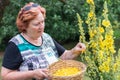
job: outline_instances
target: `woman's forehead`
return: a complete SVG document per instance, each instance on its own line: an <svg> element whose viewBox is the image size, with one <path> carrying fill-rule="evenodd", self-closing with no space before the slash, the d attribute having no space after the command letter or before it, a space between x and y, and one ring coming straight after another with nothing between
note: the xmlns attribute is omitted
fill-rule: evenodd
<svg viewBox="0 0 120 80"><path fill-rule="evenodd" d="M44 17L42 13L40 12L36 17L35 19L42 20L44 19Z"/></svg>
<svg viewBox="0 0 120 80"><path fill-rule="evenodd" d="M30 21L33 22L39 22L44 20L44 17L42 13L40 13L36 16L37 17Z"/></svg>

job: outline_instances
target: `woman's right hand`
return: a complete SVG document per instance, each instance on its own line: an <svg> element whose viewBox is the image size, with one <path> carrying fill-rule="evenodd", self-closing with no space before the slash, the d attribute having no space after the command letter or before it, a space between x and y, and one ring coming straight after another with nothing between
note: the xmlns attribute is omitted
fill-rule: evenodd
<svg viewBox="0 0 120 80"><path fill-rule="evenodd" d="M37 69L33 70L33 77L38 80L43 80L44 78L48 78L48 69Z"/></svg>

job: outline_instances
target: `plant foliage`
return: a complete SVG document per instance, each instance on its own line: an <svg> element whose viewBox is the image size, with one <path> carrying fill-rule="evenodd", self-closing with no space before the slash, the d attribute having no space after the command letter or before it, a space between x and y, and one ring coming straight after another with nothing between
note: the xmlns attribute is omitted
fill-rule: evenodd
<svg viewBox="0 0 120 80"><path fill-rule="evenodd" d="M114 54L117 52L115 49L114 42L113 31L114 33L113 28L110 21L108 17L108 11L107 2L105 1L103 8L102 15L101 19L99 16L97 19L95 12L95 4L93 0L87 0L87 4L88 3L90 7L90 11L88 13L87 20L86 18L85 22L87 25L88 30L88 34L90 35L89 41L87 41L85 40L85 36L83 26L83 21L79 15L80 14L77 14L78 20L79 29L80 35L80 42L82 42L86 44L87 48L86 50L80 57L83 62L86 63L87 67L87 74L91 79L92 80L120 80L120 65L119 67L120 61L120 50L119 52L118 50L118 54Z"/></svg>

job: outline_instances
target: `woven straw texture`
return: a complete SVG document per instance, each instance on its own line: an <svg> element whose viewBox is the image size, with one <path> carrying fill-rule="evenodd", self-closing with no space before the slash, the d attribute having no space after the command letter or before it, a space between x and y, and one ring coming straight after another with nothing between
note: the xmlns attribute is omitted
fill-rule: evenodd
<svg viewBox="0 0 120 80"><path fill-rule="evenodd" d="M86 65L81 62L73 60L58 60L60 61L56 62L49 66L49 72L50 70L49 75L51 78L51 80L83 80L84 73L86 70ZM62 68L66 68L67 67L75 67L79 69L80 71L80 72L74 75L68 76L55 76L53 75L55 71Z"/></svg>

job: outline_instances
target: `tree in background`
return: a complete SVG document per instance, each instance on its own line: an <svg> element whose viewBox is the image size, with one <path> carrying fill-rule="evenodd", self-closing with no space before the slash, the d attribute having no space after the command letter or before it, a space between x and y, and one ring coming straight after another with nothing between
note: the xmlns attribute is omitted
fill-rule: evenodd
<svg viewBox="0 0 120 80"><path fill-rule="evenodd" d="M87 14L89 11L89 5L84 1L86 0L10 0L9 7L8 5L4 11L4 14L1 22L0 33L0 49L4 48L4 47L7 43L7 42L10 38L18 33L18 31L16 27L15 20L16 22L16 17L21 7L27 3L31 1L37 3L46 8L47 13L46 14L46 25L45 32L49 33L54 39L61 43L64 42L73 41L77 40L78 42L79 37L79 33L78 29L76 13L79 13L83 20L86 20L87 18ZM114 22L114 20L118 20L119 15L120 11L120 5L119 7L120 1L118 0L113 0L115 1L109 0L95 0L96 9L95 10L96 16L98 16L101 18L101 16L99 16L102 12L103 4L104 1L107 1L108 3L108 8L110 8L110 16L109 14L110 21ZM88 32L87 28L85 27L84 26L85 32L86 35ZM87 26L87 24L85 23L82 24L85 26ZM5 1L9 1L7 0L2 0ZM111 24L113 24L112 22Z"/></svg>
<svg viewBox="0 0 120 80"><path fill-rule="evenodd" d="M3 16L4 12L6 6L9 5L9 0L0 0L0 22Z"/></svg>

